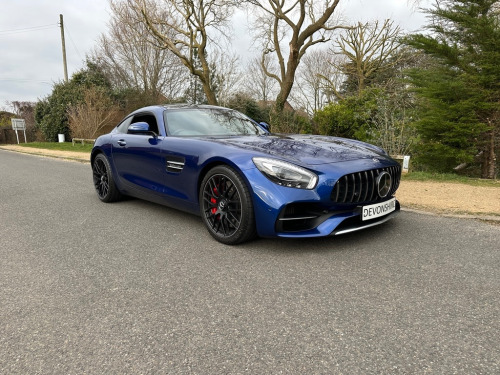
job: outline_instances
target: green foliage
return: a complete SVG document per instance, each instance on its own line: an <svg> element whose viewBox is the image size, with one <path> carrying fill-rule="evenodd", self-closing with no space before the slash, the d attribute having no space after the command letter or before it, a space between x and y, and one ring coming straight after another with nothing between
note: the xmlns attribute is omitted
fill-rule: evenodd
<svg viewBox="0 0 500 375"><path fill-rule="evenodd" d="M67 110L70 106L80 103L83 99L85 89L94 86L101 87L111 94L111 85L95 64L87 61L87 67L76 73L72 77L68 82L64 82L56 83L51 94L37 103L35 110L35 121L38 127L42 132L47 140L52 141L56 140L58 134L65 134L66 138L70 139Z"/></svg>
<svg viewBox="0 0 500 375"><path fill-rule="evenodd" d="M488 147L491 143L486 134L491 131L492 137L500 128L500 49L500 33L499 14L495 7L499 1L487 0L458 0L440 2L440 6L428 11L434 22L428 27L433 33L429 35L416 34L407 38L406 43L433 58L433 62L423 68L410 71L410 81L420 99L420 119L416 124L423 143L418 148L417 160L437 171L447 171L461 163L470 163L474 161L474 157L482 151L484 155L489 155ZM491 163L491 160L483 159L482 163Z"/></svg>
<svg viewBox="0 0 500 375"><path fill-rule="evenodd" d="M376 89L367 89L359 96L355 95L347 97L336 103L331 103L315 113L313 121L318 128L320 134L327 135L350 138L356 138L363 141L367 140L372 118L377 108L377 103L376 98L380 91Z"/></svg>
<svg viewBox="0 0 500 375"><path fill-rule="evenodd" d="M310 120L306 116L296 111L290 110L285 109L280 115L281 116L280 120L281 128L277 127L271 123L271 131L278 132L293 134L305 134L312 133L312 125Z"/></svg>
<svg viewBox="0 0 500 375"><path fill-rule="evenodd" d="M109 80L101 70L97 64L88 60L86 63L86 68L83 69L75 73L71 78L70 83L78 87L82 87L87 88L94 86L100 87L111 93L112 86Z"/></svg>
<svg viewBox="0 0 500 375"><path fill-rule="evenodd" d="M244 93L238 93L230 98L226 106L230 108L234 109L246 115L254 120L258 122L269 122L269 109L259 106L257 102L252 98L248 95Z"/></svg>
<svg viewBox="0 0 500 375"><path fill-rule="evenodd" d="M13 113L8 112L4 111L0 111L0 128L5 127L11 127L12 125L11 119L16 117L17 116Z"/></svg>
<svg viewBox="0 0 500 375"><path fill-rule="evenodd" d="M370 126L366 134L366 141L376 145L387 151L391 155L410 155L412 152L413 144L417 143L418 139L414 123L417 113L412 98L408 94L406 89L399 88L393 92L381 90L376 99L376 109L370 121Z"/></svg>
<svg viewBox="0 0 500 375"><path fill-rule="evenodd" d="M238 93L231 97L226 106L230 108L238 110L254 120L258 122L262 122L271 123L271 112L272 108L269 106L260 106L255 100L245 93ZM277 132L296 133L312 133L313 131L311 122L306 116L299 113L290 108L286 108L280 115L281 127L276 126L276 123L271 124L271 131Z"/></svg>
<svg viewBox="0 0 500 375"><path fill-rule="evenodd" d="M81 95L74 85L70 83L59 83L54 85L53 91L49 96L38 103L35 108L35 121L47 140L55 141L58 134L65 134L68 139L69 135L68 121L66 112L70 104L81 100Z"/></svg>
<svg viewBox="0 0 500 375"><path fill-rule="evenodd" d="M422 98L420 102L420 119L417 123L417 128L423 141L416 148L417 161L428 166L434 170L443 172L449 171L460 163L468 163L473 162L478 150L477 140L481 133L487 130L486 125L480 121L477 110L482 100L476 96L477 92L455 72L435 66L434 70L414 71L410 73L418 95Z"/></svg>
<svg viewBox="0 0 500 375"><path fill-rule="evenodd" d="M163 96L153 92L135 88L126 88L114 92L115 99L118 103L124 114L127 114L135 110L143 107L148 106L159 104L165 104L165 99Z"/></svg>
<svg viewBox="0 0 500 375"><path fill-rule="evenodd" d="M317 126L320 134L356 139L377 145L392 155L408 155L414 142L417 138L413 123L416 115L412 99L405 88L398 84L393 84L390 89L386 88L372 87L365 89L358 95L357 93L336 103L332 103L316 113L314 117L314 122Z"/></svg>

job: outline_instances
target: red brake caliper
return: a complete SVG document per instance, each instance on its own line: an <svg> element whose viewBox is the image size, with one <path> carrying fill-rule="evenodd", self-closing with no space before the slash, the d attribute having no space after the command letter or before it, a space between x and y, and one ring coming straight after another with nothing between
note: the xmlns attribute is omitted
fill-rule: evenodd
<svg viewBox="0 0 500 375"><path fill-rule="evenodd" d="M211 203L215 205L217 204L217 200L213 197L212 196L210 200L211 202ZM214 216L217 211L217 208L215 207L214 206L211 210L211 212ZM217 192L217 188L215 186L213 189L214 194L215 194L219 193Z"/></svg>

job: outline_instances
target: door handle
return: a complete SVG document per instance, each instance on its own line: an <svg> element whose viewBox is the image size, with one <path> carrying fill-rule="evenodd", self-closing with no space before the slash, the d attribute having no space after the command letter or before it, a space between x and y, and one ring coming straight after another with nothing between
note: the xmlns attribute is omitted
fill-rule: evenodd
<svg viewBox="0 0 500 375"><path fill-rule="evenodd" d="M126 146L126 141L122 139L117 141L118 145L122 146Z"/></svg>

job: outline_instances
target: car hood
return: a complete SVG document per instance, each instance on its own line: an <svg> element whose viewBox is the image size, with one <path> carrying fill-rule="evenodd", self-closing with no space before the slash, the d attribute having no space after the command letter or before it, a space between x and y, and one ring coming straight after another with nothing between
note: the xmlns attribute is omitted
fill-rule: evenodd
<svg viewBox="0 0 500 375"><path fill-rule="evenodd" d="M232 146L251 151L255 151L302 164L309 165L314 165L372 158L387 158L387 155L382 150L375 146L358 141L341 138L311 135L279 135L273 134L269 135L256 137L239 137L219 139L211 139L212 141Z"/></svg>

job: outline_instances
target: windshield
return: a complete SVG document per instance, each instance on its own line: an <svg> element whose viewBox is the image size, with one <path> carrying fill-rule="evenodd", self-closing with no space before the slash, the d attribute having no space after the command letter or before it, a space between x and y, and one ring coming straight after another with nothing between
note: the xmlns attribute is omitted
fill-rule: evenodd
<svg viewBox="0 0 500 375"><path fill-rule="evenodd" d="M180 109L169 109L164 112L165 121L167 128L167 134L173 136L229 136L252 135L262 135L267 133L261 127L244 115L236 111L222 108L182 108Z"/></svg>

